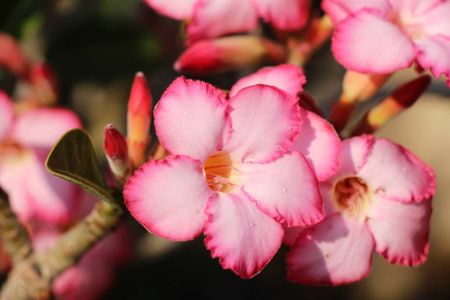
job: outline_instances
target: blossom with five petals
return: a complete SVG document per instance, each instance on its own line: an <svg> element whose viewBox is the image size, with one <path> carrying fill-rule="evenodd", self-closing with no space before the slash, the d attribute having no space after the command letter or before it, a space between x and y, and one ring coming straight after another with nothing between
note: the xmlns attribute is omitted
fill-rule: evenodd
<svg viewBox="0 0 450 300"><path fill-rule="evenodd" d="M342 141L338 173L319 185L324 202L326 217L322 222L303 230L292 245L292 249L287 255L288 278L293 281L308 284L324 284L335 285L349 283L362 279L368 274L371 268L371 259L374 246L377 252L392 263L411 266L415 266L424 262L428 251L428 236L431 211L431 198L435 191L435 176L433 170L406 149L386 139L376 139L372 136L365 135Z"/></svg>
<svg viewBox="0 0 450 300"><path fill-rule="evenodd" d="M450 1L436 0L425 1L421 0L360 0L356 1L340 0L325 0L322 5L327 14L331 17L336 26L332 42L332 49L335 57L347 69L362 73L390 73L396 70L409 67L415 60L422 69L429 68L435 77L446 76L448 85L450 86L450 20Z"/></svg>
<svg viewBox="0 0 450 300"><path fill-rule="evenodd" d="M0 91L0 185L8 193L12 208L18 215L21 221L27 223L35 219L53 224L61 224L67 222L70 216L70 212L77 204L77 198L81 189L71 183L50 174L45 170L44 163L49 151L61 136L67 131L74 128L81 127L81 123L76 114L69 110L58 108L41 108L31 109L19 115L15 114L13 102L7 95Z"/></svg>
<svg viewBox="0 0 450 300"><path fill-rule="evenodd" d="M257 27L259 17L263 18L266 22L270 23L276 28L282 30L297 30L306 25L308 19L309 9L309 0L144 0L147 4L158 12L169 17L180 20L189 20L186 30L189 38L189 43L203 39L212 38L234 33L245 32L251 31Z"/></svg>
<svg viewBox="0 0 450 300"><path fill-rule="evenodd" d="M232 270L244 279L254 276L269 262L282 243L284 226L309 226L323 219L323 205L314 173L305 157L297 151L289 151L302 128L302 120L296 98L289 93L272 86L257 84L237 90L232 89L229 101L223 91L203 82L187 80L180 76L166 91L155 109L155 129L161 143L172 155L161 161L149 161L138 169L125 186L124 193L125 203L132 215L149 231L169 239L179 241L192 239L204 232L206 247L211 250L213 257L219 257L223 267Z"/></svg>

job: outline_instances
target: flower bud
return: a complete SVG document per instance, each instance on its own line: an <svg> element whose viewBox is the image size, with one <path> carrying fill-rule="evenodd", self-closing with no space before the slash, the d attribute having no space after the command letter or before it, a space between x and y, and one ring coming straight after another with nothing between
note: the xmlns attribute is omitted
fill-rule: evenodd
<svg viewBox="0 0 450 300"><path fill-rule="evenodd" d="M127 134L128 132L127 140L129 148L129 154L133 168L136 168L145 161L145 157L150 140L149 132L151 120L151 115L152 99L147 82L143 73L139 72L135 77L129 99L127 117Z"/></svg>
<svg viewBox="0 0 450 300"><path fill-rule="evenodd" d="M0 33L0 67L6 68L8 70L14 75L19 77L23 77L26 75L28 67L28 63L17 41L13 37L9 35L4 33Z"/></svg>
<svg viewBox="0 0 450 300"><path fill-rule="evenodd" d="M394 117L415 103L420 96L427 88L431 81L431 77L427 75L424 75L410 81L396 89L391 95L386 98L376 106L367 112L356 127L352 134L353 135L358 135L366 133L371 133L378 129Z"/></svg>
<svg viewBox="0 0 450 300"><path fill-rule="evenodd" d="M331 110L330 121L338 132L342 130L348 122L356 109L357 102L362 102L368 100L377 92L390 76L390 74L363 74L351 71L347 71L344 77L343 84L343 91L338 102L333 105Z"/></svg>
<svg viewBox="0 0 450 300"><path fill-rule="evenodd" d="M131 166L129 157L128 152L128 146L126 141L122 134L111 124L105 127L104 134L104 148L106 155L108 163L112 172L119 183L123 185L131 174Z"/></svg>
<svg viewBox="0 0 450 300"><path fill-rule="evenodd" d="M175 70L198 75L204 75L233 70L246 67L255 66L265 62L277 64L284 62L286 58L285 50L282 46L267 39L245 34L244 36L235 36L204 40L195 43L182 53L174 65Z"/></svg>

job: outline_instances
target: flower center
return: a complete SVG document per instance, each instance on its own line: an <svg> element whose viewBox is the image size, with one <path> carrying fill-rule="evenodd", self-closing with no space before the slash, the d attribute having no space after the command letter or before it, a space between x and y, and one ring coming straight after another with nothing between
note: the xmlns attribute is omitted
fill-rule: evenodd
<svg viewBox="0 0 450 300"><path fill-rule="evenodd" d="M365 213L365 209L369 203L370 199L368 191L368 187L364 180L358 177L348 177L341 180L335 185L334 190L334 198L339 209L343 212L349 213L356 218L360 218L365 219L366 217Z"/></svg>
<svg viewBox="0 0 450 300"><path fill-rule="evenodd" d="M21 155L24 149L23 146L13 140L7 139L0 142L0 157L5 157L7 156L11 158L12 157L17 157Z"/></svg>
<svg viewBox="0 0 450 300"><path fill-rule="evenodd" d="M213 191L218 192L228 192L237 186L238 177L240 173L235 167L228 154L220 151L209 157L205 163L204 168L206 178L208 185Z"/></svg>
<svg viewBox="0 0 450 300"><path fill-rule="evenodd" d="M404 14L400 15L398 12L392 11L394 12L391 12L389 17L391 22L395 25L406 35L412 40L416 40L419 39L424 36L424 31L423 33L422 25L417 22L414 17L410 14Z"/></svg>

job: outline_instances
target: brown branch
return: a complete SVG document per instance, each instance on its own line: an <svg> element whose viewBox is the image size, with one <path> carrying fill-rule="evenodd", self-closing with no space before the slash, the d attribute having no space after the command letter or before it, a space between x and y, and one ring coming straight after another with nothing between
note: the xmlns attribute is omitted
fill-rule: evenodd
<svg viewBox="0 0 450 300"><path fill-rule="evenodd" d="M65 270L74 265L83 254L108 233L117 225L123 212L121 208L103 201L100 201L86 218L62 236L58 242L50 249L42 253L33 255L22 263L11 272L2 290L2 295L1 299L7 300L12 299L16 300L25 299L46 299L50 297L51 284L54 279Z"/></svg>
<svg viewBox="0 0 450 300"><path fill-rule="evenodd" d="M0 186L0 227L3 243L6 251L12 259L14 265L15 265L27 258L32 254L32 246L26 230L18 220L15 214L10 207L8 196Z"/></svg>

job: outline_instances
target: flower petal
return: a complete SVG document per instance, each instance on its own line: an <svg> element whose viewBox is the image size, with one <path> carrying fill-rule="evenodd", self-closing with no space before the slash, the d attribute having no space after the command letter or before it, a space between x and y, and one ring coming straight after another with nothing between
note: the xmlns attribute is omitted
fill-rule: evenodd
<svg viewBox="0 0 450 300"><path fill-rule="evenodd" d="M302 129L294 144L291 149L293 151L299 151L305 156L319 181L323 181L337 172L339 165L340 140L332 125L325 120L313 113L301 108L300 113L303 122L302 125Z"/></svg>
<svg viewBox="0 0 450 300"><path fill-rule="evenodd" d="M391 23L382 16L378 11L365 9L358 12L352 16L339 23L334 33L332 41L332 48L335 58L346 68L350 70L362 73L390 73L396 70L409 67L414 61L416 57L411 41L398 27Z"/></svg>
<svg viewBox="0 0 450 300"><path fill-rule="evenodd" d="M404 202L411 202L409 201L419 202L433 195L436 187L435 179L435 175L432 169L420 160L408 150L386 139L376 139L366 163L357 175L364 179L372 191L388 199Z"/></svg>
<svg viewBox="0 0 450 300"><path fill-rule="evenodd" d="M410 266L417 266L425 261L429 246L428 239L431 210L431 199L426 199L419 203L402 203L385 199L379 196L372 195L370 209L368 212L368 226L375 240L377 252L384 257L391 263L393 263Z"/></svg>
<svg viewBox="0 0 450 300"><path fill-rule="evenodd" d="M24 149L14 155L9 155L3 158L0 171L0 183L5 189L9 195L11 204L15 213L19 215L20 220L27 223L33 219L43 222L54 224L63 224L70 221L70 216L77 204L77 199L81 191L76 185L52 175L46 171L44 164L48 152L36 152Z"/></svg>
<svg viewBox="0 0 450 300"><path fill-rule="evenodd" d="M14 108L13 103L7 94L0 90L0 141L4 139L7 135L13 120L14 114Z"/></svg>
<svg viewBox="0 0 450 300"><path fill-rule="evenodd" d="M170 17L179 20L185 20L191 18L193 14L194 7L198 0L144 0L145 3L162 15Z"/></svg>
<svg viewBox="0 0 450 300"><path fill-rule="evenodd" d="M204 223L207 219L204 213L208 199L213 193L209 188L203 174L203 167L200 162L189 157L180 155L181 156L169 157L160 161L150 161L142 165L129 180L124 189L125 204L135 219L151 232L165 238L178 241L194 239L202 232Z"/></svg>
<svg viewBox="0 0 450 300"><path fill-rule="evenodd" d="M352 176L356 175L365 164L370 154L371 149L375 140L374 136L368 135L362 135L364 136L353 137L342 141L339 156L339 168L336 174L326 181L333 183L338 181L344 177Z"/></svg>
<svg viewBox="0 0 450 300"><path fill-rule="evenodd" d="M445 38L441 36L434 36L425 38L415 41L416 47L418 54L417 60L422 68L429 68L433 75L438 78L443 74L447 79L447 84L450 88L450 57L448 54L450 51L450 38Z"/></svg>
<svg viewBox="0 0 450 300"><path fill-rule="evenodd" d="M308 21L309 11L309 0L279 0L275 1L271 0L252 0L252 2L260 16L267 22L272 24L276 28L282 30L298 30L304 27Z"/></svg>
<svg viewBox="0 0 450 300"><path fill-rule="evenodd" d="M190 43L203 39L218 37L224 35L233 33L244 32L252 30L257 27L258 21L256 12L254 8L248 0L229 0L225 1L221 0L198 0L197 4L195 5L192 20L187 27L188 39L189 37L188 43Z"/></svg>
<svg viewBox="0 0 450 300"><path fill-rule="evenodd" d="M288 279L295 282L306 284L317 284L334 285L345 284L357 281L367 276L371 268L371 259L373 251L374 241L369 231L364 223L357 222L353 219L344 217L340 214L334 214L327 218L322 222L304 230L300 235L290 252L288 252L286 257L288 273Z"/></svg>
<svg viewBox="0 0 450 300"><path fill-rule="evenodd" d="M450 14L450 2L447 1L443 2L438 0L428 1L421 1L415 0L421 9L421 10L425 12L422 16L416 18L418 23L420 23L423 31L429 36L436 35L441 35L450 38L450 18L448 17ZM426 6L423 8L420 6Z"/></svg>
<svg viewBox="0 0 450 300"><path fill-rule="evenodd" d="M248 76L244 77L236 82L231 89L230 93L230 97L234 97L237 93L237 92L246 87L258 84L271 85L287 92L296 97L298 93L303 90L302 86L306 83L306 79L301 69L297 66L290 64L284 64L273 67L268 67L260 69L259 71Z"/></svg>
<svg viewBox="0 0 450 300"><path fill-rule="evenodd" d="M244 175L242 189L256 205L259 209L279 222L286 226L308 226L317 223L323 219L323 204L320 195L316 179L306 159L298 152L288 152L276 160L267 164L243 164L240 169Z"/></svg>
<svg viewBox="0 0 450 300"><path fill-rule="evenodd" d="M442 0L430 0L426 1L420 0L389 0L391 4L394 11L398 13L400 18L406 20L413 18L416 22L418 17L424 17L430 13L433 14L440 10ZM437 21L434 19L429 19L429 21ZM425 25L426 23L420 22ZM437 18L441 20L443 18Z"/></svg>
<svg viewBox="0 0 450 300"><path fill-rule="evenodd" d="M289 94L275 87L262 85L254 85L241 90L229 101L230 109L229 113L232 121L233 133L228 145L223 150L229 153L232 161L241 161L245 163L261 163L273 161L279 157L291 147L295 138L299 133L301 126L301 120L299 114L299 109L296 98Z"/></svg>
<svg viewBox="0 0 450 300"><path fill-rule="evenodd" d="M58 108L39 108L30 110L18 116L12 130L12 135L16 141L23 145L47 149L51 149L58 140L69 130L82 127L81 122L76 114L70 110Z"/></svg>
<svg viewBox="0 0 450 300"><path fill-rule="evenodd" d="M205 225L205 243L207 248L211 251L212 257L218 257L223 268L232 270L238 275L243 278L250 278L259 273L272 258L280 247L283 237L283 230L281 225L274 220L257 209L255 205L248 200L245 195L238 191L234 193L218 193L211 197L205 211L209 218Z"/></svg>
<svg viewBox="0 0 450 300"><path fill-rule="evenodd" d="M186 80L184 77L178 77L168 88L161 98L154 111L155 119L155 127L157 135L162 146L173 154L183 154L199 160L202 162L206 161L208 157L223 147L231 133L231 126L230 121L226 114L227 105L225 93L209 84L199 81Z"/></svg>
<svg viewBox="0 0 450 300"><path fill-rule="evenodd" d="M352 15L358 11L365 8L378 10L382 13L388 14L390 7L388 0L328 0L324 0L322 3L322 8L326 13L332 20L334 24L338 24L343 20L349 15Z"/></svg>

